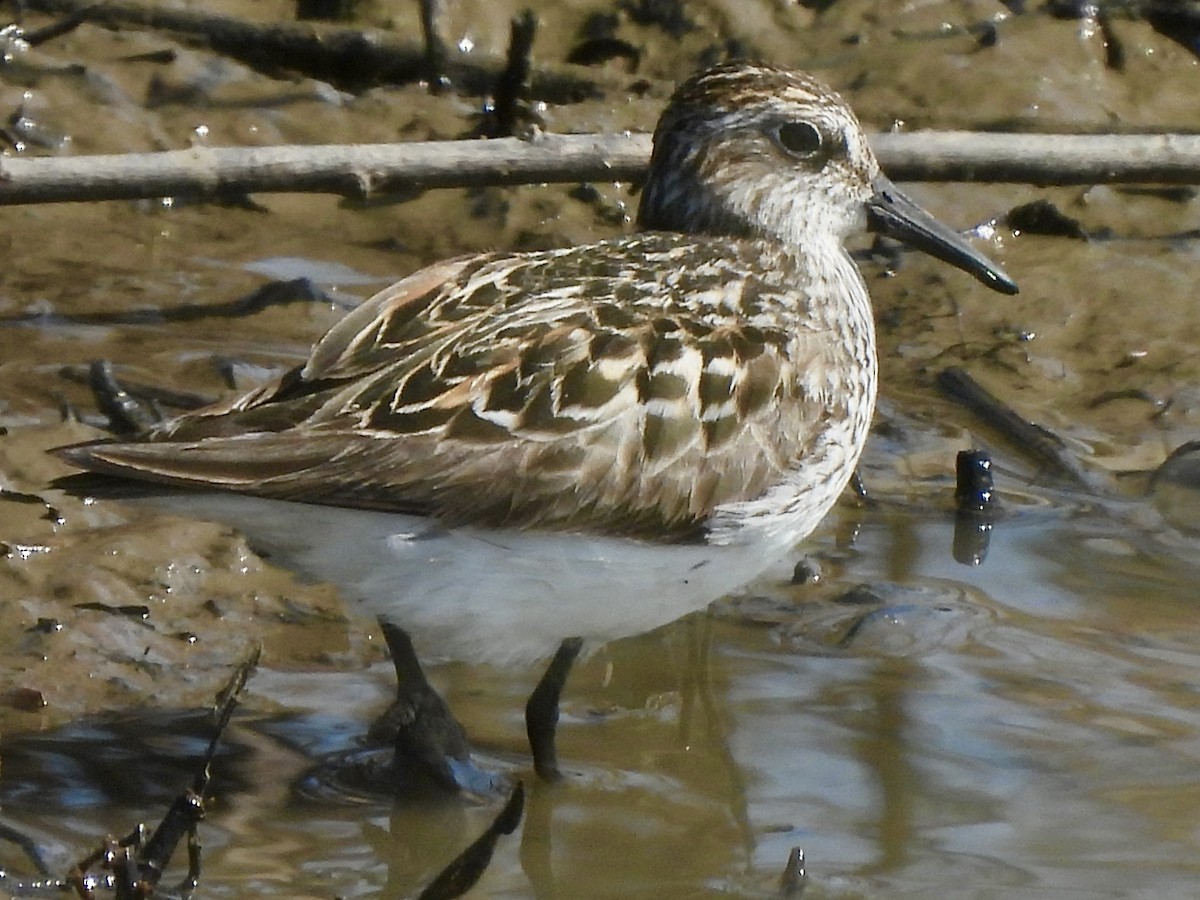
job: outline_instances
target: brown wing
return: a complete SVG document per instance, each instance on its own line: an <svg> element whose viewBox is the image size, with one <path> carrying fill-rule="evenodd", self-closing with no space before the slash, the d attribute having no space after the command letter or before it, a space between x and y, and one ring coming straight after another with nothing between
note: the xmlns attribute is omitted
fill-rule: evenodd
<svg viewBox="0 0 1200 900"><path fill-rule="evenodd" d="M188 414L138 442L85 444L63 452L77 466L131 477L328 504L431 513L455 522L561 527L656 535L691 530L719 504L758 497L801 459L831 411L818 384L834 342L791 309L788 331L761 324L776 319L762 310L803 298L750 278L734 264L719 278L690 266L692 258L712 259L692 241L659 235L545 253L460 259L430 267L380 293L341 321L318 343L306 365L221 408Z"/></svg>

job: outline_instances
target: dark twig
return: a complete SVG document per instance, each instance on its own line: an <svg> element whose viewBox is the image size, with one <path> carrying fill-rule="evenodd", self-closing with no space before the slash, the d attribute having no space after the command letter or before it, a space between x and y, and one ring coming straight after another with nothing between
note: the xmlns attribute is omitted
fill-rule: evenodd
<svg viewBox="0 0 1200 900"><path fill-rule="evenodd" d="M199 768L190 788L178 796L162 821L139 851L136 858L142 879L157 885L181 838L188 835L189 871L180 890L188 894L195 886L199 876L199 844L196 827L204 813L204 800L211 778L211 765L245 684L259 662L262 649L256 647L247 659L236 668L230 679L218 694L214 710L214 731Z"/></svg>
<svg viewBox="0 0 1200 900"><path fill-rule="evenodd" d="M147 838L145 826L139 825L124 839L108 838L94 851L74 866L62 886L72 888L83 900L94 900L95 877L88 874L90 868L98 865L110 871L118 900L144 900L155 893L164 871L180 841L187 836L189 866L187 873L175 892L186 899L194 889L200 876L200 848L197 827L204 814L204 800L211 778L210 768L218 745L229 722L241 691L258 662L261 650L256 648L244 662L238 666L216 700L214 733L191 786L178 796L154 832Z"/></svg>
<svg viewBox="0 0 1200 900"><path fill-rule="evenodd" d="M162 421L163 416L152 402L147 403L126 391L114 375L111 362L104 360L96 360L89 366L89 384L100 411L108 418L111 431L120 434L131 434L144 431Z"/></svg>
<svg viewBox="0 0 1200 900"><path fill-rule="evenodd" d="M531 10L525 10L511 21L510 40L505 67L497 80L491 111L494 125L491 137L511 136L516 135L520 122L531 114L523 102L528 91L532 67L532 48L538 24L537 18Z"/></svg>
<svg viewBox="0 0 1200 900"><path fill-rule="evenodd" d="M955 497L957 510L961 512L979 513L994 512L995 506L994 481L991 473L992 462L989 454L985 451L973 449L959 452L956 458L956 484Z"/></svg>
<svg viewBox="0 0 1200 900"><path fill-rule="evenodd" d="M804 851L800 846L791 847L790 852L780 879L780 895L787 898L795 898L800 896L807 883L807 876Z"/></svg>
<svg viewBox="0 0 1200 900"><path fill-rule="evenodd" d="M0 325L55 322L70 325L154 325L170 322L190 322L213 318L239 318L248 317L271 307L288 305L294 303L334 303L333 298L306 277L283 281L272 281L241 297L228 301L211 303L182 304L171 307L149 307L111 312L84 312L65 314L21 313L10 316L0 316Z"/></svg>
<svg viewBox="0 0 1200 900"><path fill-rule="evenodd" d="M425 58L427 73L430 83L440 88L447 86L445 71L446 62L449 57L448 46L443 33L444 25L444 0L420 0L422 34L425 51Z"/></svg>
<svg viewBox="0 0 1200 900"><path fill-rule="evenodd" d="M39 29L23 32L21 38L31 47L35 47L72 32L86 21L86 16L81 10L67 15L58 21Z"/></svg>
<svg viewBox="0 0 1200 900"><path fill-rule="evenodd" d="M34 866L39 874L43 876L48 876L50 871L36 843L33 839L8 825L0 822L0 839L16 845L22 850Z"/></svg>
<svg viewBox="0 0 1200 900"><path fill-rule="evenodd" d="M990 454L985 451L973 449L959 452L956 458L956 486L955 495L956 507L955 526L952 545L952 556L959 563L971 566L980 565L986 558L997 510Z"/></svg>
<svg viewBox="0 0 1200 900"><path fill-rule="evenodd" d="M939 373L937 383L946 394L980 416L1026 452L1058 474L1081 486L1091 488L1095 486L1089 474L1066 448L1064 442L1049 430L1026 419L981 385L963 369L950 366Z"/></svg>
<svg viewBox="0 0 1200 900"><path fill-rule="evenodd" d="M119 380L120 387L129 395L138 400L177 410L191 411L212 404L216 398L189 392L178 391L167 388L131 380L121 376ZM60 367L58 374L68 380L79 384L90 385L92 367L74 366Z"/></svg>

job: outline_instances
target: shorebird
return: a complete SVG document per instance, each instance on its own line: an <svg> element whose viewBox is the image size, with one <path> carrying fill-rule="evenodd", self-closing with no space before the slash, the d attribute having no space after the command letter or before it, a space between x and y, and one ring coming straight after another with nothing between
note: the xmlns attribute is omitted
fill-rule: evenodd
<svg viewBox="0 0 1200 900"><path fill-rule="evenodd" d="M643 233L584 246L530 253L489 253L432 264L379 293L339 322L318 342L306 364L231 402L181 416L135 440L88 443L60 450L62 457L85 469L154 482L311 503L432 515L446 523L593 531L663 540L696 537L721 545L781 532L798 541L824 516L853 473L872 416L877 382L873 323L867 288L841 242L867 224L960 266L1000 291L1016 291L1012 281L960 238L924 213L884 178L853 113L840 97L807 74L761 64L735 63L712 68L681 85L660 120L638 217Z"/></svg>
<svg viewBox="0 0 1200 900"><path fill-rule="evenodd" d="M654 554L648 543L689 546L670 576L678 594L688 590L698 548L738 547L767 561L810 534L851 479L868 433L878 388L875 334L867 287L842 241L870 226L965 270L998 292L1016 292L1014 281L951 230L935 221L885 179L852 110L842 98L809 74L760 63L734 62L696 74L677 88L658 124L638 215L640 232L587 245L537 252L492 252L436 263L387 288L355 309L319 340L305 363L243 397L169 421L134 440L99 441L59 449L61 457L84 470L191 490L205 515L257 527L266 506L232 502L230 495L317 506L274 532L276 544L296 543L295 524L311 517L317 535L284 557L376 603L385 616L399 581L385 573L390 555L425 552L396 514L419 517L445 533L508 535L541 566L568 544L592 560ZM553 602L534 606L544 631L609 637L629 608L655 607L656 597L641 590L604 611L612 584L583 575L575 588L601 623L578 628L555 617ZM545 558L530 550L530 535L562 535ZM329 547L343 528L356 529L349 554ZM489 584L476 584L479 610L487 608ZM447 642L454 624L435 611ZM665 615L678 616L682 603L665 602ZM634 620L666 621L643 609Z"/></svg>

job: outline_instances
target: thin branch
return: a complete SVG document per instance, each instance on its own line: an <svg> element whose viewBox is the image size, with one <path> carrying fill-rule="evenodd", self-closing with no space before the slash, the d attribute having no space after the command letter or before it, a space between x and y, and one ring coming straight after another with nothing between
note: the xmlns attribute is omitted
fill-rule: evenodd
<svg viewBox="0 0 1200 900"><path fill-rule="evenodd" d="M443 69L449 54L448 48L449 44L444 35L444 25L445 17L444 0L421 0L420 4L422 32L427 70L427 76L432 84L438 84L444 76Z"/></svg>
<svg viewBox="0 0 1200 900"><path fill-rule="evenodd" d="M549 136L528 142L510 138L493 140L364 145L285 146L256 148L196 148L158 153L81 157L0 159L0 204L147 198L170 196L217 197L256 192L322 192L360 198L391 192L485 184L513 184L588 180L625 181L638 179L648 158L649 136Z"/></svg>
<svg viewBox="0 0 1200 900"><path fill-rule="evenodd" d="M640 181L651 149L649 134L615 135L540 135L529 141L514 139L389 144L211 148L204 147L156 153L73 157L0 157L0 205L187 196L205 198L272 192L319 192L359 198L388 193L450 187L584 181ZM879 134L871 138L886 171L896 180L1009 182L1048 185L1112 183L1200 184L1200 135L1022 135L958 132Z"/></svg>
<svg viewBox="0 0 1200 900"><path fill-rule="evenodd" d="M1163 133L1143 134L1022 134L955 131L937 132L892 133L873 135L871 141L889 175L897 180L920 181L977 181L1056 185L1117 183L1200 184L1200 134Z"/></svg>

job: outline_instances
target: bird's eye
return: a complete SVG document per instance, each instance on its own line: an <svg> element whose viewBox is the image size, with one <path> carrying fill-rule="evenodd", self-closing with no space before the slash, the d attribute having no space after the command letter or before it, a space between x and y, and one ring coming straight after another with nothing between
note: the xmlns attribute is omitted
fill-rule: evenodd
<svg viewBox="0 0 1200 900"><path fill-rule="evenodd" d="M779 126L777 134L778 140L781 146L790 153L803 157L809 157L821 150L823 141L822 133L811 123L803 121L784 122Z"/></svg>

